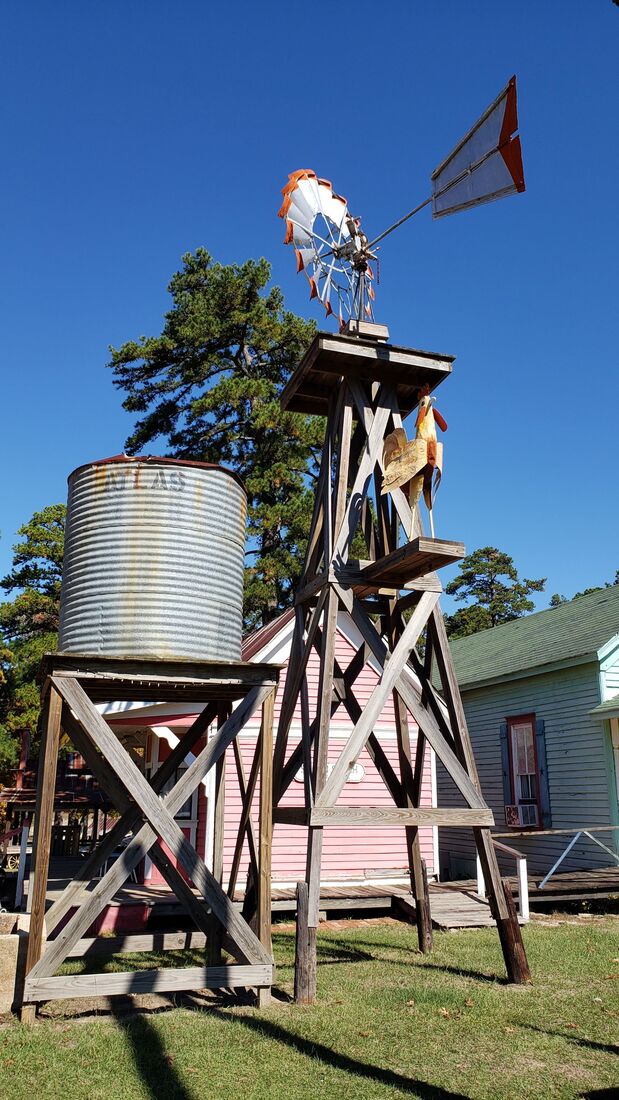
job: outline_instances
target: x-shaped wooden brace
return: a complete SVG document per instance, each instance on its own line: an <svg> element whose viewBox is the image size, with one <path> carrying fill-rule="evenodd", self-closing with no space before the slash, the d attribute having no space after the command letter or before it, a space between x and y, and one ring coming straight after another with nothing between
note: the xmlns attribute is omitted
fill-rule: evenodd
<svg viewBox="0 0 619 1100"><path fill-rule="evenodd" d="M143 816L145 820L123 852L55 939L48 943L46 952L27 975L25 995L27 1000L28 981L52 975L77 941L127 878L132 870L160 839L174 852L179 862L227 933L237 957L249 963L271 963L271 958L251 929L237 912L219 884L183 834L174 817L257 708L273 692L273 684L253 688L192 763L172 790L163 799L159 798L130 756L120 743L76 679L69 677L53 676L51 682L69 708L83 732L100 752L107 764L105 771L107 784L114 786L111 796L121 799L121 809L126 810L131 800L136 804L138 819ZM199 904L181 874L167 860L165 877L172 878L183 899L196 917ZM157 859L163 854L159 848Z"/></svg>
<svg viewBox="0 0 619 1100"><path fill-rule="evenodd" d="M362 717L362 709L351 688L366 662L366 646L358 650L345 670L341 668L338 661L334 660L334 673L333 692L331 704L331 718L342 704L355 725ZM384 783L397 805L405 805L402 786L377 736L371 730L367 742L367 749ZM280 798L286 792L303 762L305 743L303 739L291 753L281 773ZM307 738L309 748L313 744L318 726L318 715L309 726ZM322 642L322 630L316 629L314 633L314 645L319 655Z"/></svg>
<svg viewBox="0 0 619 1100"><path fill-rule="evenodd" d="M480 792L448 743L440 726L431 710L422 704L422 690L412 669L406 664L398 666L394 660L395 652L390 655L387 646L369 617L351 592L336 585L340 598L380 664L384 667L393 667L392 683L429 743L444 764L456 785L463 795L469 807L486 811L486 804ZM421 598L418 608L427 597L433 601L428 614L432 613L438 597L432 593L424 593ZM488 825L492 815L488 812Z"/></svg>
<svg viewBox="0 0 619 1100"><path fill-rule="evenodd" d="M415 644L433 608L438 600L438 593L424 593L383 670L383 672L338 759L334 765L327 781L315 804L316 809L334 806L345 785L350 770L356 762L370 735L400 675L400 671L411 649Z"/></svg>

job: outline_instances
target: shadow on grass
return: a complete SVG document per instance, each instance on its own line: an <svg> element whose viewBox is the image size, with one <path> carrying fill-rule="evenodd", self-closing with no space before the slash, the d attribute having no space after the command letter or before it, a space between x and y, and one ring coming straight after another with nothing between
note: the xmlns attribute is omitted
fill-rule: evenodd
<svg viewBox="0 0 619 1100"><path fill-rule="evenodd" d="M420 971L429 970L435 970L461 977L470 978L474 980L499 985L510 985L507 976L493 974L489 974L479 971L442 964L426 962L420 962L417 965Z"/></svg>
<svg viewBox="0 0 619 1100"><path fill-rule="evenodd" d="M142 1082L154 1100L164 1097L168 1100L196 1100L195 1095L188 1091L174 1067L170 1055L166 1054L165 1047L160 1036L148 1017L142 1014L127 1015L113 1005L112 1013L130 1043L135 1066Z"/></svg>
<svg viewBox="0 0 619 1100"><path fill-rule="evenodd" d="M325 940L317 937L317 958L320 965L361 961L372 961L376 958L375 954L359 949L357 945L340 940L336 941ZM288 947L289 941L283 937L276 934L272 936L274 945ZM290 965L294 964L292 959Z"/></svg>
<svg viewBox="0 0 619 1100"><path fill-rule="evenodd" d="M283 1044L314 1062L322 1062L342 1071L357 1077L373 1080L403 1092L413 1094L422 1100L470 1100L465 1094L452 1092L416 1079L407 1077L392 1070L357 1060L321 1044L301 1037L278 1024L259 1017L237 1016L234 1022L267 1038ZM231 1020L220 1009L216 1008L212 1012L223 1020Z"/></svg>
<svg viewBox="0 0 619 1100"><path fill-rule="evenodd" d="M577 1046L595 1051L607 1053L619 1056L619 1046L615 1044L605 1044L576 1035L557 1030L549 1030L533 1025L519 1022L518 1027L536 1032L542 1034L559 1037L564 1039ZM616 1099L619 1095L619 1090L615 1090L613 1094ZM604 1096L604 1089L599 1093L590 1094Z"/></svg>

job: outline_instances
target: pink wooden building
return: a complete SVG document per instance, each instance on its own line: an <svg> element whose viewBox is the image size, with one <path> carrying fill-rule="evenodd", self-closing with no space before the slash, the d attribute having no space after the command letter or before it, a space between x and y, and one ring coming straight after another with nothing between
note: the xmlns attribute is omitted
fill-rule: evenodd
<svg viewBox="0 0 619 1100"><path fill-rule="evenodd" d="M403 827L326 827L323 841L322 883L332 885L372 881L393 882L407 876L407 860ZM119 703L104 707L105 718L115 727L147 728L146 772L162 761L196 715L174 704L136 705ZM283 665L275 710L276 728L292 640L293 616L289 612L247 639L243 647L243 659L278 663ZM191 800L184 806L177 820L209 868L213 862L213 799L210 795L214 778L212 771ZM306 828L278 823L274 830L273 855L273 887L295 884L305 873ZM365 749L344 788L340 803L381 807L394 805ZM235 768L231 760L226 763L224 879L227 884L240 817L241 800ZM346 667L363 642L350 618L342 612L338 621L336 657L341 667ZM399 772L394 711L390 701L374 730L395 770ZM335 760L353 726L342 706L331 719L330 750ZM438 842L436 826L420 828L422 853L430 876L438 873ZM436 776L434 754L428 748L425 761L421 801L424 806L436 806ZM378 672L369 661L359 676L353 690L363 708L378 680ZM239 745L247 774L249 770L259 726L259 715L240 734ZM284 805L303 805L303 780L300 772L287 792ZM308 663L308 685L315 698L318 688L319 662L315 653ZM163 881L148 859L143 870L144 882L156 885ZM300 713L295 713L291 729L291 743L300 737ZM244 884L248 857L245 850L238 882ZM411 725L413 747L417 728Z"/></svg>

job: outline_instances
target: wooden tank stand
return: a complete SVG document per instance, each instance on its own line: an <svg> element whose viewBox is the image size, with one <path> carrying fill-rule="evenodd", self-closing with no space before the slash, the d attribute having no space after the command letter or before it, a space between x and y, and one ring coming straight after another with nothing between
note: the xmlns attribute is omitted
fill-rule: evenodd
<svg viewBox="0 0 619 1100"><path fill-rule="evenodd" d="M316 979L316 950L323 829L333 825L383 826L399 824L405 828L420 947L424 952L432 946L429 901L418 831L421 825L472 826L502 947L510 981L527 981L529 974L518 924L503 888L490 833L494 818L482 794L439 603L442 588L436 570L465 556L463 544L424 537L417 512L414 518L403 490L381 496L383 442L388 433L398 428L419 399L419 387L427 383L432 391L450 374L453 358L393 346L376 339L319 333L282 393L282 405L286 410L327 415L326 431L304 570L297 589L295 629L274 754L274 821L308 827L307 895L300 889L297 932L296 996L301 1002L314 1000ZM346 778L365 746L395 804L392 809L337 804ZM420 807L424 755L429 744L462 796L463 807ZM340 667L335 656L337 617L341 610L348 612L364 642L346 669ZM390 764L373 729L388 698L394 701L400 774ZM328 775L329 728L333 714L343 706L354 726L347 742ZM364 709L355 696L355 680L369 659L380 669L380 679ZM311 714L306 671L312 649L320 657L319 701ZM285 805L284 796L301 765L304 772L304 807ZM298 706L301 716L301 741L289 750L290 723ZM414 754L408 725L411 716L419 730ZM434 667L442 689L440 695L433 680ZM425 630L424 649L415 648ZM362 559L352 560L362 545Z"/></svg>
<svg viewBox="0 0 619 1100"><path fill-rule="evenodd" d="M119 658L58 653L45 656L42 666L43 692L42 730L31 878L31 914L21 1020L33 1020L39 1001L135 993L243 987L257 990L258 1004L268 1003L274 972L271 942L271 783L273 707L280 666L255 663ZM57 971L138 864L148 853L197 927L208 952L204 966L119 973L58 976ZM119 811L120 818L84 862L79 874L45 912L58 744L63 728ZM201 714L149 780L144 775L135 756L125 748L96 708L97 703L120 700L154 700L204 704ZM262 723L249 779L242 787L243 806L233 887L225 893L221 884L223 840L223 762L226 749L233 744L240 778L244 774L236 737L259 707L262 711ZM174 817L212 767L218 775L214 872L209 871L176 822ZM232 903L243 839L248 837L254 905L242 916ZM163 799L159 794L215 720L219 728ZM129 831L133 835L128 845L99 879L97 874ZM259 836L255 838L251 809L259 785ZM233 962L222 963L222 947L232 956Z"/></svg>

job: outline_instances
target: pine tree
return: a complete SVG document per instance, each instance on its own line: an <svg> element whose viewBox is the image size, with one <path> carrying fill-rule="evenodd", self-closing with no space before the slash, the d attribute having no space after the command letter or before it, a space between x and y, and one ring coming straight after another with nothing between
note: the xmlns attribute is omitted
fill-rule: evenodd
<svg viewBox="0 0 619 1100"><path fill-rule="evenodd" d="M34 513L31 519L18 530L20 541L13 546L13 564L11 572L0 581L0 586L7 592L16 594L13 599L0 604L0 628L3 643L0 653L0 774L5 778L17 759L20 729L30 729L35 752L40 693L36 678L42 654L56 649L64 540L65 505L57 504Z"/></svg>
<svg viewBox="0 0 619 1100"><path fill-rule="evenodd" d="M483 547L463 558L459 573L446 587L446 593L455 597L456 601L471 601L469 605L448 617L446 623L448 635L453 638L466 636L517 618L534 608L534 603L528 597L532 591L543 591L546 581L527 579L520 580L512 558L494 547Z"/></svg>
<svg viewBox="0 0 619 1100"><path fill-rule="evenodd" d="M118 349L110 348L114 384L125 392L124 409L141 414L125 448L132 455L162 439L172 456L223 464L240 474L249 495L248 549L245 588L245 619L248 629L266 623L291 603L294 582L299 575L313 500L312 482L316 475L316 460L324 429L321 419L282 412L279 393L313 337L314 325L284 310L282 292L276 287L267 288L271 268L265 259L226 266L216 263L205 249L183 256L183 265L168 284L173 306L165 316L162 334L125 343Z"/></svg>

